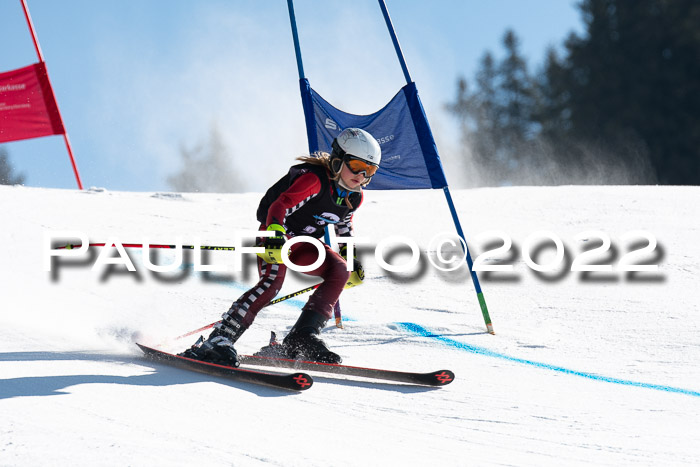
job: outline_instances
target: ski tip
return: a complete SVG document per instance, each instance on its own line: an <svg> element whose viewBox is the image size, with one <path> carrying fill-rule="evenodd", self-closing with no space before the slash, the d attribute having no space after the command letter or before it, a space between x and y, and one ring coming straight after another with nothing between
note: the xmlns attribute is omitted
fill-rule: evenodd
<svg viewBox="0 0 700 467"><path fill-rule="evenodd" d="M295 373L291 375L291 379L294 385L294 388L301 391L309 389L313 384L313 380L311 376L305 373L298 372L300 373Z"/></svg>
<svg viewBox="0 0 700 467"><path fill-rule="evenodd" d="M453 372L449 370L440 370L433 373L434 381L434 385L439 386L444 386L451 383L455 378L455 376Z"/></svg>
<svg viewBox="0 0 700 467"><path fill-rule="evenodd" d="M495 330L494 332L493 325L490 323L488 323L487 326L487 332L492 335L495 335Z"/></svg>

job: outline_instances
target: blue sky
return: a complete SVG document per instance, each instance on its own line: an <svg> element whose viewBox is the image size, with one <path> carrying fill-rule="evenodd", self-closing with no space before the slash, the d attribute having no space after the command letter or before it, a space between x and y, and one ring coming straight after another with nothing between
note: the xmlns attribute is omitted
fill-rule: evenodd
<svg viewBox="0 0 700 467"><path fill-rule="evenodd" d="M219 129L232 155L232 164L242 176L245 191L265 191L307 147L286 0L141 0L27 0L53 85L85 187L133 191L168 191L166 178L180 169L180 146L191 147L206 140L213 125ZM444 110L444 105L455 97L457 76L471 78L485 49L501 55L501 39L506 28L513 28L521 41L521 49L532 69L540 65L548 45L560 46L569 32L583 30L576 0L535 0L446 1L386 0L413 79L417 83L451 185L460 187L457 155L458 137L455 121ZM342 1L296 0L295 8L306 75L314 88L330 102L348 112L366 114L379 110L405 83L376 0ZM61 135L5 144L15 169L25 175L28 187L77 188ZM18 0L0 0L0 72L16 69L38 61Z"/></svg>

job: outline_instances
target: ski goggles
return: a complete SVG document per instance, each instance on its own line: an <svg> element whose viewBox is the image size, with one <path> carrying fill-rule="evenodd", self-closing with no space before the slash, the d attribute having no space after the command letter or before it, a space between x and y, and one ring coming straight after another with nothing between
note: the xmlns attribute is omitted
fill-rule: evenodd
<svg viewBox="0 0 700 467"><path fill-rule="evenodd" d="M365 177L368 178L372 177L376 173L378 166L369 163L363 160L354 158L346 155L344 162L345 164L352 173L357 175L364 172Z"/></svg>

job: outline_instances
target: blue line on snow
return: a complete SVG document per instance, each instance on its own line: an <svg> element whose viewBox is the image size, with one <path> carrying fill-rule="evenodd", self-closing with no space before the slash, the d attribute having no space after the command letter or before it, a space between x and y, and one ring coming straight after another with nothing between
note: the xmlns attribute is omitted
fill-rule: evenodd
<svg viewBox="0 0 700 467"><path fill-rule="evenodd" d="M445 344L471 353L478 354L545 369L598 381L629 386L633 386L662 391L700 397L700 391L696 391L692 390L669 386L645 383L593 374L569 369L562 367L540 362L519 358L496 352L490 350L482 347L475 346L454 340L431 332L425 328L417 324L408 322L395 323L413 334L428 338L432 338Z"/></svg>

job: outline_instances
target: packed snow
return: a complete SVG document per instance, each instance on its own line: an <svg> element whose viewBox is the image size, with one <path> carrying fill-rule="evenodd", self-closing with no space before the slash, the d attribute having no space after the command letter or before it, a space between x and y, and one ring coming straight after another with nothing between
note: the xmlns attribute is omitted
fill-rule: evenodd
<svg viewBox="0 0 700 467"><path fill-rule="evenodd" d="M133 343L137 341L178 352L192 344L197 336L178 340L173 337L217 320L239 294L257 281L252 255L244 255L242 272L233 271L232 251L202 255L203 263L226 271L197 272L193 253L185 251L180 265L175 251L126 249L136 271L129 272L117 248L92 248L83 256L53 258L47 272L48 243L57 232L83 233L91 242L232 244L240 232L256 229L255 212L260 194L180 194L113 192L102 189L79 191L0 186L2 308L0 314L0 465L245 465L658 465L699 465L700 459L700 307L698 303L700 187L517 187L459 190L452 193L473 256L486 266L513 264L513 272L479 272L496 335L488 334L466 266L449 273L436 269L436 235L455 231L442 191L367 192L364 204L355 217L356 234L369 240L358 253L368 275L364 285L345 291L340 299L345 329L328 324L323 338L348 364L409 371L454 370L457 379L447 387L435 388L313 373L314 387L299 393L209 376L147 360ZM271 330L283 335L296 320L305 295L264 309L236 347L249 354L267 343ZM390 272L378 266L373 247L394 235L411 238L420 248L420 263L406 272ZM611 248L582 264L612 265L610 271L574 272L570 267L583 253L604 245L607 236ZM411 249L393 243L382 256L393 265L408 264ZM297 272L287 278L282 295L315 283ZM634 264L658 266L656 271L628 272L619 270L627 258ZM173 272L154 273L145 266L148 258L160 265L175 264ZM506 252L490 252L510 239L513 246ZM559 265L551 272L536 272L536 266ZM555 239L562 240L561 261L556 257Z"/></svg>

